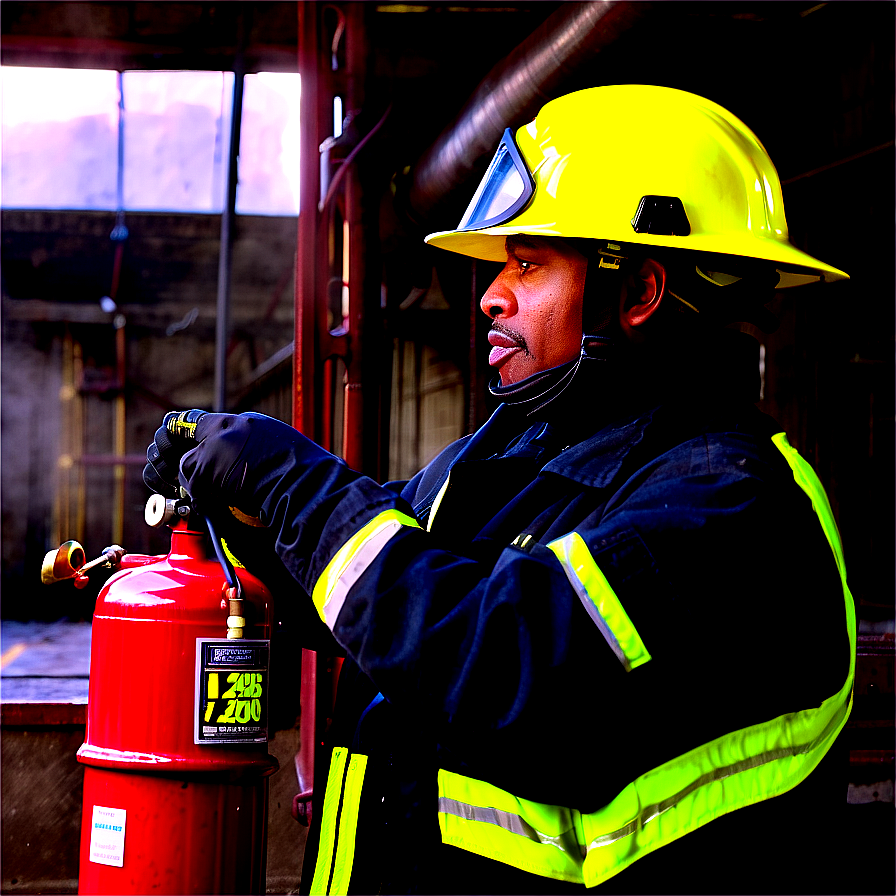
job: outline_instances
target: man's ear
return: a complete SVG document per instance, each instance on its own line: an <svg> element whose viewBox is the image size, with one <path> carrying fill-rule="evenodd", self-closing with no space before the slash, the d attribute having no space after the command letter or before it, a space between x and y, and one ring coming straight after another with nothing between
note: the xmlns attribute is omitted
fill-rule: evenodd
<svg viewBox="0 0 896 896"><path fill-rule="evenodd" d="M620 307L620 323L627 336L635 341L641 341L643 335L637 330L658 311L666 292L666 271L663 265L651 258L644 258L638 269L628 276L622 293Z"/></svg>

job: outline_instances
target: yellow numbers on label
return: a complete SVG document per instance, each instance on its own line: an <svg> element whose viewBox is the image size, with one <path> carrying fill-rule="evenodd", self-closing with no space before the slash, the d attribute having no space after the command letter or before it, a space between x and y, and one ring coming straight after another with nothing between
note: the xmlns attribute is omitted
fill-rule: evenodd
<svg viewBox="0 0 896 896"><path fill-rule="evenodd" d="M249 698L259 698L262 693L262 673L246 673L232 672L227 677L227 683L233 685L221 695L222 699L234 699L238 697Z"/></svg>
<svg viewBox="0 0 896 896"><path fill-rule="evenodd" d="M230 686L220 697L228 701L225 711L217 717L216 723L224 723L245 724L251 721L259 722L261 718L261 700L263 685L263 673L257 672L242 673L234 672L227 675L227 682ZM206 722L212 710L209 708L206 714ZM209 697L211 697L211 680L209 686ZM217 691L217 679L214 685ZM214 704L208 703L210 708Z"/></svg>

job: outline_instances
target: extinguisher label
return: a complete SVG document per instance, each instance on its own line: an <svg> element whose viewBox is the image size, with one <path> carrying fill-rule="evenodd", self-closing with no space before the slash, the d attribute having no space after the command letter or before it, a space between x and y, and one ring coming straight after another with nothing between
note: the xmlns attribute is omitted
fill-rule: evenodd
<svg viewBox="0 0 896 896"><path fill-rule="evenodd" d="M123 867L126 816L126 810L118 808L112 808L93 805L89 853L89 860L94 863L119 867Z"/></svg>
<svg viewBox="0 0 896 896"><path fill-rule="evenodd" d="M198 638L197 643L194 730L194 744L264 743L268 742L268 679L270 640L214 640Z"/></svg>

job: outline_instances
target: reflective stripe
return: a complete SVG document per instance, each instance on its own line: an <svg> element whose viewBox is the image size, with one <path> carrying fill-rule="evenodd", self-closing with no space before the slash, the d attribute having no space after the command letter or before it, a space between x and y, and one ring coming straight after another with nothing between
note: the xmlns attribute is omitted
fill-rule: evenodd
<svg viewBox="0 0 896 896"><path fill-rule="evenodd" d="M334 748L328 776L320 830L319 850L310 892L311 896L323 896L347 893L353 865L360 799L368 756L360 754L352 754L346 771L346 762L350 752L345 748ZM338 841L336 837L336 822L339 813Z"/></svg>
<svg viewBox="0 0 896 896"><path fill-rule="evenodd" d="M588 613L627 672L649 661L651 657L639 635L605 576L594 561L584 541L575 531L547 545L558 558L570 582Z"/></svg>
<svg viewBox="0 0 896 896"><path fill-rule="evenodd" d="M450 479L450 470L434 501L427 519L426 531L431 531L435 516L447 491Z"/></svg>
<svg viewBox="0 0 896 896"><path fill-rule="evenodd" d="M442 842L535 874L576 883L583 881L581 868L584 854L581 844L580 814L574 810L523 800L487 783L440 769L438 776L439 796L439 820Z"/></svg>
<svg viewBox="0 0 896 896"><path fill-rule="evenodd" d="M352 754L346 778L343 801L343 806L340 818L339 836L332 881L329 891L332 894L347 894L353 864L360 798L367 761L367 756L360 754Z"/></svg>
<svg viewBox="0 0 896 896"><path fill-rule="evenodd" d="M607 879L640 858L724 814L787 792L807 777L823 757L848 717L851 699L843 690L816 709L782 716L767 723L738 731L698 748L638 778L604 809L582 817L588 851L583 870L586 884L590 886Z"/></svg>
<svg viewBox="0 0 896 896"><path fill-rule="evenodd" d="M244 564L233 554L224 538L220 538L220 542L225 554L233 566L239 568L245 568Z"/></svg>
<svg viewBox="0 0 896 896"><path fill-rule="evenodd" d="M782 432L772 436L772 441L782 454L792 469L795 481L810 498L813 508L818 515L829 544L834 554L843 584L846 589L846 576L844 559L839 534L827 496L814 470L790 444L786 434Z"/></svg>
<svg viewBox="0 0 896 896"><path fill-rule="evenodd" d="M348 752L347 748L335 748L332 753L326 788L320 828L319 848L315 870L310 891L311 896L325 896L330 877L336 833L336 819L341 796L344 773Z"/></svg>
<svg viewBox="0 0 896 896"><path fill-rule="evenodd" d="M439 820L443 842L542 876L597 886L642 857L729 812L784 793L803 781L821 760L844 725L851 709L855 664L856 627L853 600L847 584L842 549L830 505L813 470L788 443L785 435L779 434L772 439L793 470L795 481L809 496L836 559L842 585L850 653L849 671L842 689L816 707L792 713L723 736L655 768L625 787L610 804L590 814L520 799L485 782L443 771L439 773Z"/></svg>
<svg viewBox="0 0 896 896"><path fill-rule="evenodd" d="M348 592L389 540L404 526L420 528L414 519L393 509L382 512L371 520L339 549L316 582L312 592L312 600L321 618L332 631Z"/></svg>

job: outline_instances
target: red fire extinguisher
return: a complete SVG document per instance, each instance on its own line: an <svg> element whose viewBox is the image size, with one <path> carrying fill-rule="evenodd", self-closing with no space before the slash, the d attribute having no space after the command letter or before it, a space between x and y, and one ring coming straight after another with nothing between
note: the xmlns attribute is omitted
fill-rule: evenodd
<svg viewBox="0 0 896 896"><path fill-rule="evenodd" d="M118 569L99 593L93 621L86 738L76 757L85 766L81 836L79 892L83 894L199 894L264 893L268 778L277 768L277 760L268 754L267 704L272 605L268 588L243 568L236 573L210 525L217 560L205 556L205 533L186 502L152 496L145 515L151 525L169 524L172 528L171 551L163 556L132 555L115 545L89 565L80 546L70 542L46 556L43 581L74 578L76 585L86 582L86 568L103 562Z"/></svg>

